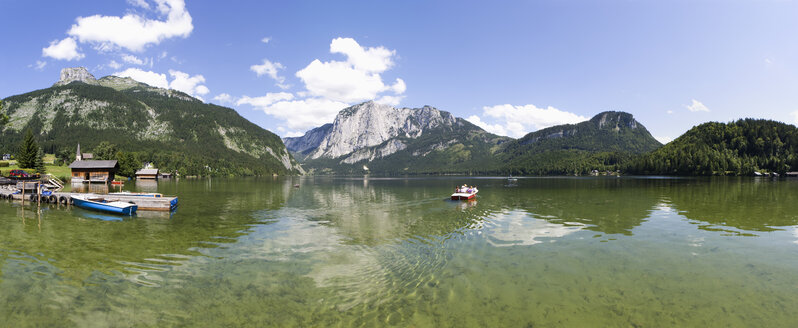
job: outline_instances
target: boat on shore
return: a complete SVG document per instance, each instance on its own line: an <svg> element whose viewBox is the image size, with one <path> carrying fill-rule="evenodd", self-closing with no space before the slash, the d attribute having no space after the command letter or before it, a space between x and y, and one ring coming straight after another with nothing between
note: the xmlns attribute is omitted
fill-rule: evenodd
<svg viewBox="0 0 798 328"><path fill-rule="evenodd" d="M108 200L102 197L99 197L95 195L76 195L71 197L75 206L89 210L105 212L126 215L134 215L138 207L136 204L114 200Z"/></svg>

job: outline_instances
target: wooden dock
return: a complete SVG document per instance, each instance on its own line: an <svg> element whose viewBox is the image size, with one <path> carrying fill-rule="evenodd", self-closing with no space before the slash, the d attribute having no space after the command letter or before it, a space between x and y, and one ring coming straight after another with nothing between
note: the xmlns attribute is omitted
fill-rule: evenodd
<svg viewBox="0 0 798 328"><path fill-rule="evenodd" d="M138 210L153 211L170 211L176 209L178 204L178 197L174 196L151 197L124 195L98 194L87 194L112 200L133 203L138 206ZM58 192L54 192L49 197L42 196L41 203L56 203L66 205L72 205L72 196L77 195L88 195L84 193ZM14 190L0 189L0 199L10 199L23 201L23 194L13 194ZM24 197L24 202L39 202L36 193L25 192Z"/></svg>

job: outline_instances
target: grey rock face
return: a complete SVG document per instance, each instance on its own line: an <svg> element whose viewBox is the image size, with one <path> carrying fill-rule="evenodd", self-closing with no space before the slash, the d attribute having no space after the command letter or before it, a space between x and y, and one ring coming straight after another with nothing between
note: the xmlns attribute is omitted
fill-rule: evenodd
<svg viewBox="0 0 798 328"><path fill-rule="evenodd" d="M59 81L54 84L54 86L65 85L75 81L79 81L88 84L95 85L99 85L98 81L97 81L93 75L89 73L85 67L75 67L71 68L65 68L61 70L60 77Z"/></svg>
<svg viewBox="0 0 798 328"><path fill-rule="evenodd" d="M309 150L318 147L322 140L334 125L331 123L326 124L308 131L303 137L291 137L283 138L283 141L288 150L293 152L304 153Z"/></svg>
<svg viewBox="0 0 798 328"><path fill-rule="evenodd" d="M602 129L608 127L613 130L617 131L623 128L638 129L638 123L631 114L623 112L602 112L590 120L599 126L599 128Z"/></svg>
<svg viewBox="0 0 798 328"><path fill-rule="evenodd" d="M414 109L408 108L398 108L370 101L346 108L337 115L333 123L309 131L303 137L293 138L286 138L285 144L293 151L300 151L309 153L308 158L314 159L321 158L336 158L348 155L342 162L353 163L363 159L371 160L384 157L406 148L405 144L400 141L391 139L402 138L416 139L427 130L442 126L453 126L457 124L456 118L448 112L443 112L428 106ZM381 145L385 146L366 152L357 152L362 149Z"/></svg>
<svg viewBox="0 0 798 328"><path fill-rule="evenodd" d="M371 161L377 158L381 158L405 149L408 146L399 140L393 139L381 146L370 148L362 148L352 153L344 158L341 163L351 164L356 163L365 159L366 160Z"/></svg>

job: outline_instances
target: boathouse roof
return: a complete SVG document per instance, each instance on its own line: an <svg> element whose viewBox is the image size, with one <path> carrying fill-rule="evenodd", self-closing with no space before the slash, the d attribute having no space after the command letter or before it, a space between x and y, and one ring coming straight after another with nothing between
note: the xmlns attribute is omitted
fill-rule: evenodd
<svg viewBox="0 0 798 328"><path fill-rule="evenodd" d="M117 167L117 160L77 160L68 166L73 169L112 169Z"/></svg>
<svg viewBox="0 0 798 328"><path fill-rule="evenodd" d="M134 174L139 175L157 175L159 172L159 170L157 169L141 169Z"/></svg>

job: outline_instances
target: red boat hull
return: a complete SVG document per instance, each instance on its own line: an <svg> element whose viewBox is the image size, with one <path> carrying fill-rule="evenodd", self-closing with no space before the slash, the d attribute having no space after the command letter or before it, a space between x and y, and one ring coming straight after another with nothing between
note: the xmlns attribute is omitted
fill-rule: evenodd
<svg viewBox="0 0 798 328"><path fill-rule="evenodd" d="M470 200L475 198L476 194L471 194L467 196L457 195L453 195L451 196L451 200Z"/></svg>

